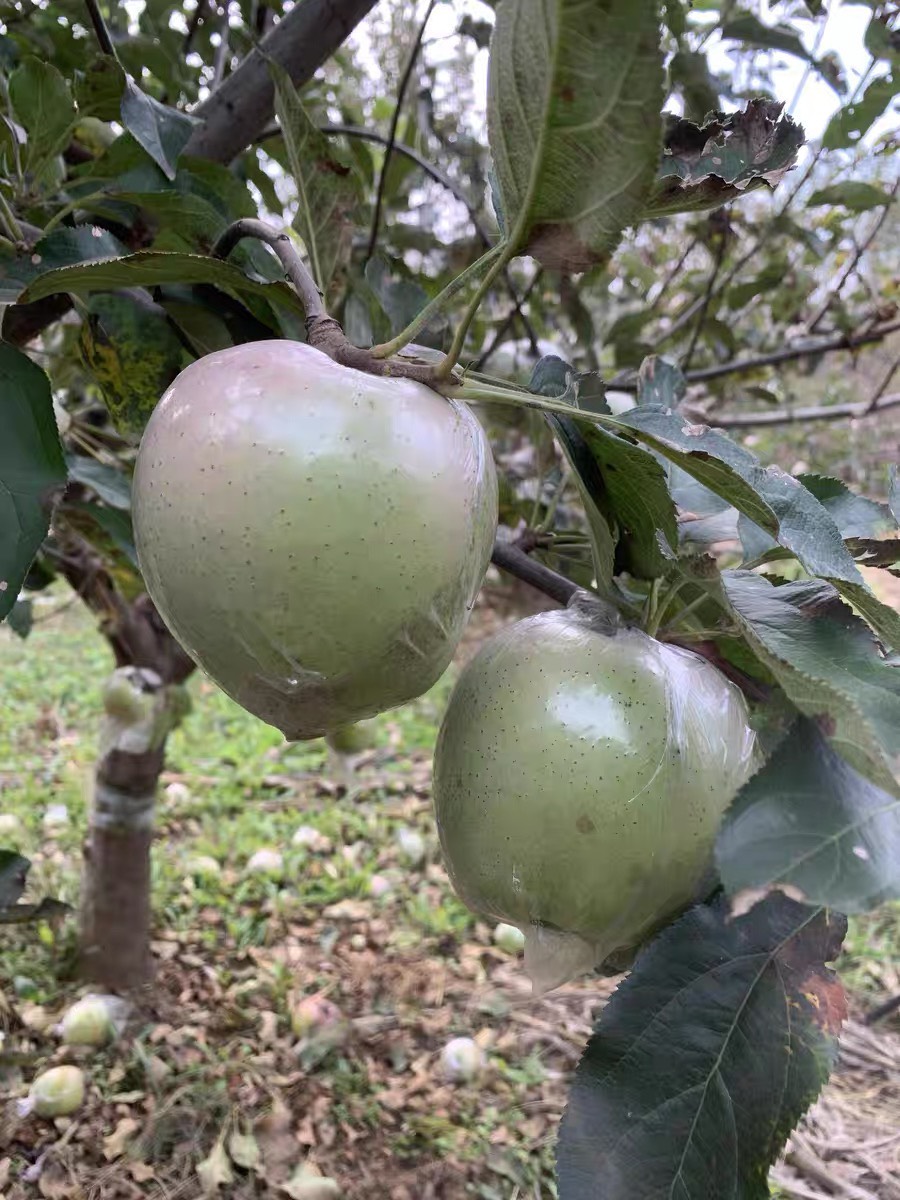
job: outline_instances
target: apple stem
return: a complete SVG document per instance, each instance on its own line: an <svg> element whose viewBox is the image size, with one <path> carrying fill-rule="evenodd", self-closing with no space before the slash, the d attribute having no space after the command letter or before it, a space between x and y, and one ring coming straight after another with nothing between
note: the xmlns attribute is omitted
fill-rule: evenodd
<svg viewBox="0 0 900 1200"><path fill-rule="evenodd" d="M530 558L528 554L507 542L496 540L492 552L492 562L499 568L529 584L552 599L565 606L580 589L577 584L546 566Z"/></svg>
<svg viewBox="0 0 900 1200"><path fill-rule="evenodd" d="M372 347L371 352L375 358L382 359L397 353L416 337L421 330L446 313L450 303L461 290L486 270L502 251L502 244L489 249L477 260L459 274L433 299L419 312L412 322L393 338L386 342Z"/></svg>
<svg viewBox="0 0 900 1200"><path fill-rule="evenodd" d="M369 350L354 346L347 338L337 320L328 315L322 295L311 274L294 246L289 234L278 230L257 219L245 218L234 222L225 229L210 251L215 258L226 259L243 238L256 238L271 248L283 266L286 276L297 292L305 310L308 343L340 364L374 375L410 378L445 393L456 389L456 380L444 377L433 364L412 358L379 359Z"/></svg>
<svg viewBox="0 0 900 1200"><path fill-rule="evenodd" d="M211 252L214 257L226 259L243 238L255 238L270 246L283 266L287 277L296 290L305 309L307 322L327 317L323 298L312 276L294 247L289 233L277 230L258 219L245 218L236 221L227 227L214 244Z"/></svg>

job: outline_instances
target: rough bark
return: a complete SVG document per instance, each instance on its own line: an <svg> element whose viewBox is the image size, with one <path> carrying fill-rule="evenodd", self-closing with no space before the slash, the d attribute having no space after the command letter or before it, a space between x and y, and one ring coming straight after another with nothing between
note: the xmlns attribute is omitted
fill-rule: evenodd
<svg viewBox="0 0 900 1200"><path fill-rule="evenodd" d="M155 798L164 762L167 735L179 719L180 684L192 673L194 664L166 628L148 596L142 595L129 604L117 589L100 556L78 534L59 534L59 565L68 582L98 617L100 626L118 665L105 690L105 715L96 769L88 835L85 847L79 966L83 976L112 990L132 989L148 982L153 975L150 948L150 880Z"/></svg>
<svg viewBox="0 0 900 1200"><path fill-rule="evenodd" d="M184 154L228 164L264 131L274 116L274 89L268 65L269 58L281 63L297 87L308 81L375 5L378 0L302 0L273 27L260 43L193 113L203 121L193 133ZM17 346L25 346L73 308L69 295L54 295L28 305L7 307L3 338ZM35 241L42 231L29 226L25 234Z"/></svg>
<svg viewBox="0 0 900 1200"><path fill-rule="evenodd" d="M96 767L88 839L84 853L84 880L81 910L80 973L94 982L118 991L139 987L153 976L150 949L150 878L155 796L164 761L166 690L156 672L138 668L119 668L110 681L146 705L135 722L107 711L104 721L100 756Z"/></svg>
<svg viewBox="0 0 900 1200"><path fill-rule="evenodd" d="M194 113L205 122L196 129L184 153L224 163L229 162L263 132L274 112L274 88L267 60L273 59L285 67L296 86L307 82L315 72L340 46L356 26L374 7L377 0L302 0L262 40L258 49L254 49Z"/></svg>

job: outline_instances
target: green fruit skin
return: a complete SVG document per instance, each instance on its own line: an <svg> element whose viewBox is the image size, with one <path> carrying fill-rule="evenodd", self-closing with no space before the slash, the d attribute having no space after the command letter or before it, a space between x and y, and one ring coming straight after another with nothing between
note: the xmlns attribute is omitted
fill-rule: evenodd
<svg viewBox="0 0 900 1200"><path fill-rule="evenodd" d="M33 1110L38 1116L45 1117L67 1116L77 1110L83 1102L85 1095L85 1082L83 1072L78 1068L69 1064L48 1069L33 1082L30 1092L33 1103Z"/></svg>
<svg viewBox="0 0 900 1200"><path fill-rule="evenodd" d="M497 480L487 438L470 410L411 380L371 376L340 365L305 344L275 340L227 348L190 365L173 382L147 424L138 457L133 488L133 517L139 561L150 594L173 634L211 677L240 704L294 740L313 738L410 700L426 691L445 671L488 565L497 519Z"/></svg>
<svg viewBox="0 0 900 1200"><path fill-rule="evenodd" d="M359 724L357 725L343 726L333 730L328 734L327 741L331 749L337 753L347 755L358 754L372 747L374 739L374 731L368 724Z"/></svg>
<svg viewBox="0 0 900 1200"><path fill-rule="evenodd" d="M634 946L691 902L709 864L721 815L751 769L754 741L742 695L713 666L690 652L656 642L638 630L620 630L613 638L593 629L585 616L559 610L518 622L490 640L464 670L453 693L438 737L434 765L434 804L445 861L457 892L470 907L524 929L536 924L577 935L598 948L598 963L615 951Z"/></svg>

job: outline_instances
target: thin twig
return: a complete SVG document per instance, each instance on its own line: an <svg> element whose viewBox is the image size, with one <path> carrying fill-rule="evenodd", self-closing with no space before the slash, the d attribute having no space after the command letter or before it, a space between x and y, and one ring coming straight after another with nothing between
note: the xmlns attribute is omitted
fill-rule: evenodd
<svg viewBox="0 0 900 1200"><path fill-rule="evenodd" d="M501 569L527 583L562 605L566 605L580 588L575 583L540 563L533 560L523 551L507 543L497 540L494 544L492 555L492 562Z"/></svg>
<svg viewBox="0 0 900 1200"><path fill-rule="evenodd" d="M900 993L869 1011L863 1019L865 1025L872 1025L885 1018L900 1009Z"/></svg>
<svg viewBox="0 0 900 1200"><path fill-rule="evenodd" d="M863 333L837 336L816 341L804 342L790 347L749 358L731 360L727 362L686 372L684 377L691 382L701 382L732 374L751 372L763 367L810 356L831 352L852 350L864 345L883 340L886 336L900 328L900 320L872 328ZM637 391L637 379L635 373L628 375L618 376L609 381L609 387L623 391Z"/></svg>
<svg viewBox="0 0 900 1200"><path fill-rule="evenodd" d="M229 57L230 40L229 8L226 0L218 32L221 39L215 53L213 67L213 78L211 86L214 88L220 85L225 75Z"/></svg>
<svg viewBox="0 0 900 1200"><path fill-rule="evenodd" d="M682 361L682 370L687 371L692 360L706 317L709 306L722 265L727 244L727 233L724 228L718 230L719 242L715 252L713 264L702 299L701 304L688 346Z"/></svg>
<svg viewBox="0 0 900 1200"><path fill-rule="evenodd" d="M652 312L658 307L662 299L683 268L688 258L700 241L699 235L691 239L674 266L665 277L653 300L649 303L647 311Z"/></svg>
<svg viewBox="0 0 900 1200"><path fill-rule="evenodd" d="M502 246L498 244L454 277L446 287L424 307L408 325L390 340L372 347L371 352L374 357L380 359L389 357L398 353L416 337L420 331L446 312L449 301L460 291L487 269L502 252Z"/></svg>
<svg viewBox="0 0 900 1200"><path fill-rule="evenodd" d="M890 197L883 206L881 212L866 237L856 246L855 250L838 279L831 286L827 295L814 315L807 324L807 332L813 332L821 322L849 279L856 270L861 259L880 231L888 216L900 186L900 177L891 190Z"/></svg>
<svg viewBox="0 0 900 1200"><path fill-rule="evenodd" d="M85 0L85 5L96 37L102 53L110 56L118 61L118 57L107 26L99 8L98 0Z"/></svg>
<svg viewBox="0 0 900 1200"><path fill-rule="evenodd" d="M7 235L10 240L20 246L24 241L23 228L4 195L0 191L0 226Z"/></svg>
<svg viewBox="0 0 900 1200"><path fill-rule="evenodd" d="M190 20L182 45L182 52L185 57L191 51L194 38L195 37L199 26L204 17L206 7L208 0L197 0L196 6Z"/></svg>
<svg viewBox="0 0 900 1200"><path fill-rule="evenodd" d="M703 381L729 374L740 373L805 357L836 351L852 350L860 346L881 340L889 334L900 328L900 321L895 321L858 335L844 335L815 342L803 343L751 359L738 360L688 372L685 377L691 381Z"/></svg>
<svg viewBox="0 0 900 1200"><path fill-rule="evenodd" d="M894 356L893 362L889 366L880 383L875 390L869 401L868 405L865 411L866 414L873 412L878 408L879 402L886 391L893 378L900 364L900 354Z"/></svg>
<svg viewBox="0 0 900 1200"><path fill-rule="evenodd" d="M447 190L467 209L470 220L477 235L486 247L490 246L493 240L490 234L481 222L477 210L462 188L448 175L412 147L395 140L392 144L393 152L403 155L413 162L431 178ZM385 135L363 127L343 124L324 124L319 126L320 133L341 135L369 141L384 146L389 145L389 138ZM281 130L275 127L265 131L256 141L260 142L280 134Z"/></svg>
<svg viewBox="0 0 900 1200"><path fill-rule="evenodd" d="M820 23L802 75L798 83L793 96L786 110L789 115L793 114L800 99L817 58L829 20L830 10L825 7L823 19Z"/></svg>
<svg viewBox="0 0 900 1200"><path fill-rule="evenodd" d="M805 407L769 412L758 412L710 417L710 424L720 428L740 428L756 426L773 426L812 421L836 421L846 417L858 419L879 414L887 410L900 406L900 393L894 393L882 397L877 406L871 410L868 400L861 404L851 404L826 406Z"/></svg>
<svg viewBox="0 0 900 1200"><path fill-rule="evenodd" d="M305 309L308 344L343 365L371 374L410 378L440 390L439 385L452 386L449 376L438 377L437 370L431 363L415 359L393 359L386 361L377 359L371 351L354 346L348 341L339 323L327 313L322 297L310 273L294 247L289 236L256 219L242 219L233 223L220 235L211 252L213 256L225 259L243 237L253 237L269 245L279 259L288 278L296 290Z"/></svg>
<svg viewBox="0 0 900 1200"><path fill-rule="evenodd" d="M476 207L457 183L412 147L395 140L391 143L387 136L361 127L341 124L328 124L319 127L321 132L328 134L339 134L373 142L385 146L391 145L393 152L401 154L413 162L431 178L446 189L467 209L473 228L484 246L488 249L493 243L493 237L482 223ZM504 269L504 276L513 304L513 316L520 320L533 351L537 352L537 334L523 308L526 298L520 298L508 268ZM279 134L279 129L265 131L259 140Z"/></svg>
<svg viewBox="0 0 900 1200"><path fill-rule="evenodd" d="M269 245L279 259L287 275L305 307L307 322L327 316L322 296L287 233L281 232L258 220L248 218L236 221L223 232L213 247L211 253L214 257L226 259L238 243L244 238L255 238Z"/></svg>
<svg viewBox="0 0 900 1200"><path fill-rule="evenodd" d="M496 331L490 345L479 357L476 361L473 369L481 371L506 336L517 316L521 314L521 307L517 308L513 307ZM543 267L538 267L528 284L520 300L520 305L525 305L543 276ZM537 351L537 346L533 346L533 350Z"/></svg>
<svg viewBox="0 0 900 1200"><path fill-rule="evenodd" d="M418 56L427 23L438 0L429 0L424 16L419 25L416 36L400 81L397 97L391 120L382 166L377 185L375 203L369 239L365 259L370 259L374 251L378 236L386 181L398 125L407 90Z"/></svg>
<svg viewBox="0 0 900 1200"><path fill-rule="evenodd" d="M513 255L512 247L515 243L505 242L500 244L500 254L482 281L469 303L457 325L450 347L436 371L437 379L449 379L462 352L469 328L482 302L498 274L506 267Z"/></svg>

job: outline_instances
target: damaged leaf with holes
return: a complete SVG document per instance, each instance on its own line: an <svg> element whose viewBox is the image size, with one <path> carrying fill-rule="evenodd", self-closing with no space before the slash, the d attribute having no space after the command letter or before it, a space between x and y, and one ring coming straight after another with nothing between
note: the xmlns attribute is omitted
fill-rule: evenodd
<svg viewBox="0 0 900 1200"><path fill-rule="evenodd" d="M783 115L783 103L755 98L741 111L729 114L716 113L701 126L685 118L667 116L662 160L655 190L643 212L643 219L717 208L746 192L764 186L774 188L793 167L805 138L803 129L790 115Z"/></svg>

